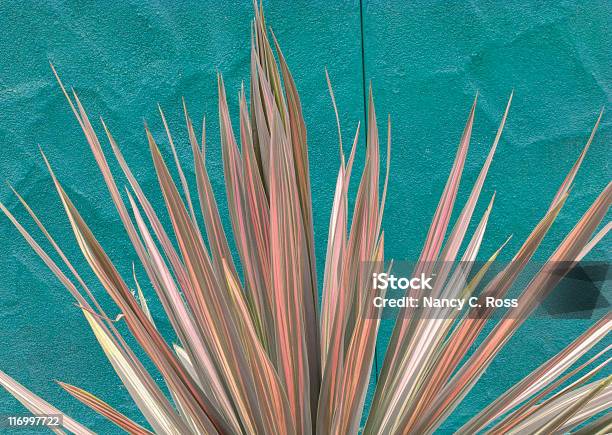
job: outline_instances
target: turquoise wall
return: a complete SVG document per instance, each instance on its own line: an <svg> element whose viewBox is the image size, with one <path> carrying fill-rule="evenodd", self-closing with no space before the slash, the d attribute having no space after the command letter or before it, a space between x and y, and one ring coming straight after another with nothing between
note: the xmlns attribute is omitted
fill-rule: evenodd
<svg viewBox="0 0 612 435"><path fill-rule="evenodd" d="M601 107L609 105L612 70L609 33L611 12L610 2L501 2L363 1L363 50L366 81L372 81L379 118L391 114L393 126L392 167L385 221L387 257L415 259L447 176L473 96L480 91L472 144L460 196L463 201L485 158L510 91L516 91L512 108L477 214L494 191L498 193L482 253L488 256L510 233L514 235L505 255L509 258L541 217L588 136ZM163 129L155 111L160 102L180 145L179 156L190 161L179 103L184 95L195 118L208 114L208 166L215 191L224 193L217 123L216 71L223 72L229 96L236 95L242 80L248 80L250 2L82 2L53 0L0 5L0 179L10 181L40 215L62 247L91 279L37 150L40 143L67 190L122 273L128 277L135 255L131 252L90 151L53 78L47 61L52 60L66 84L74 85L93 119L103 115L144 187L161 206L143 131L143 117L161 140ZM97 432L113 433L116 429L63 392L52 379L70 382L96 394L132 418L141 419L68 294L5 219L0 217L0 235L3 251L0 261L0 368ZM333 83L345 138L349 138L363 115L362 38L359 1L265 1L267 19L280 41L300 90L309 139L317 253L322 265L338 157L335 121L325 82L324 67L328 68ZM555 321L540 318L530 321L512 340L440 432L450 432L488 402L578 335L592 320ZM611 178L610 156L611 118L606 114L567 205L537 255L545 258ZM0 187L0 200L19 217L26 217L7 187ZM7 394L0 391L0 412L22 412L21 406ZM609 260L610 244L607 240L592 253L592 258ZM91 285L106 303L101 286ZM391 326L384 324L382 342ZM235 97L229 107L236 114ZM163 330L169 326L158 316Z"/></svg>

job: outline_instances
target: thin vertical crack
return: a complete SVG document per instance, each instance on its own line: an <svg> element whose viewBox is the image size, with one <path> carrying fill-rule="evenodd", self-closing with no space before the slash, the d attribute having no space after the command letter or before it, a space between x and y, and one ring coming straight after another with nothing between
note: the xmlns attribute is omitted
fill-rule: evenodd
<svg viewBox="0 0 612 435"><path fill-rule="evenodd" d="M367 147L368 127L367 104L366 72L365 59L364 29L363 0L359 0L360 28L361 56L362 78L363 113L365 130L366 145ZM377 342L377 338L376 338L374 350L374 358L375 380L378 382L379 375Z"/></svg>

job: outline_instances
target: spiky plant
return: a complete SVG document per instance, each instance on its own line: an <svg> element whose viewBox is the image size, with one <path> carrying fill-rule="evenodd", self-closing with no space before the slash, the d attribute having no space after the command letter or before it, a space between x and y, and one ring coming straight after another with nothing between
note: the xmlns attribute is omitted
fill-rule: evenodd
<svg viewBox="0 0 612 435"><path fill-rule="evenodd" d="M185 106L184 114L194 159L197 201L181 166L164 115L159 109L178 171L179 183L175 183L150 131L145 131L174 235L173 241L127 164L107 126L102 122L109 144L130 185L124 194L117 186L98 137L79 98L59 83L86 137L138 258L175 332L178 344L170 346L158 331L134 273L135 293L115 268L44 158L83 255L121 313L112 320L41 222L19 194L15 193L62 261L61 268L31 236L3 204L0 208L73 296L106 355L151 429L159 434L274 434L431 433L454 410L542 297L552 290L562 277L542 268L522 290L518 307L509 310L471 353L493 309L475 316L406 308L401 312L391 338L364 428L360 428L374 357L380 314L367 296L370 274L381 269L384 258L382 220L389 169L390 126L387 133L386 176L381 194L379 136L371 91L369 97L366 157L353 210L348 208L348 191L359 133L359 125L347 160L342 153L330 221L321 303L319 308L306 133L299 97L285 60L274 38L275 57L261 11L256 8L251 47L250 103L241 89L239 140L232 129L223 80L218 76L220 126L226 191L233 235L243 274L237 274L205 164L204 132L200 142ZM544 215L508 265L487 282L480 282L502 248L496 251L468 285L464 279L469 271L451 266L461 261L473 265L486 230L493 198L470 238L465 237L508 114L509 101L490 151L469 196L450 232L449 227L472 130L475 101L459 144L459 148L414 273L438 273L433 294L454 297L467 294L479 283L484 295L502 297L523 270L563 206L599 122ZM570 430L606 408L612 393L609 379L591 381L607 362L602 352L570 371L571 367L610 332L612 319L606 315L571 344L485 408L458 431L467 434L487 429L493 433L550 433ZM612 200L612 185L607 186L547 261L579 262L610 229L610 224L593 236ZM60 387L129 433L151 433L99 398L75 386L59 382ZM0 383L34 414L61 412L0 371ZM122 321L162 376L170 396L166 395L115 326ZM64 415L62 432L93 433L83 425ZM581 433L610 429L610 415L594 422ZM565 381L580 372L580 377L560 390ZM468 248L458 256L465 238Z"/></svg>

